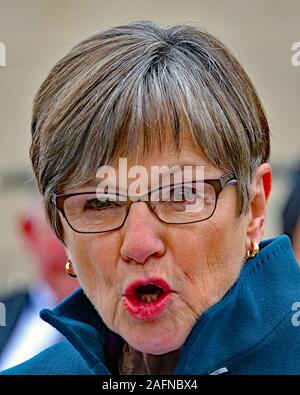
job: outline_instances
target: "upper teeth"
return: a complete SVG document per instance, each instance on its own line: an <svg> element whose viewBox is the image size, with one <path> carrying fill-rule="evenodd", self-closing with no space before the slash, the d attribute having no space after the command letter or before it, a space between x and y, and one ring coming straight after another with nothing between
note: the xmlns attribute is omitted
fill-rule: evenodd
<svg viewBox="0 0 300 395"><path fill-rule="evenodd" d="M152 302L156 300L157 300L158 296L157 294L144 294L140 296L140 299L144 302Z"/></svg>

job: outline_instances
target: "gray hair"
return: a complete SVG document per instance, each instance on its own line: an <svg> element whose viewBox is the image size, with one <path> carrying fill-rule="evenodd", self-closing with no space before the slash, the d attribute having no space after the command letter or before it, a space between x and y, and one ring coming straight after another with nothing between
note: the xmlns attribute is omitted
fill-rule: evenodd
<svg viewBox="0 0 300 395"><path fill-rule="evenodd" d="M180 151L183 130L188 129L196 146L215 167L228 171L233 171L238 181L237 187L239 198L239 214L247 213L249 206L251 179L256 166L268 160L270 151L270 133L263 107L249 78L237 60L221 42L202 29L194 26L182 25L163 27L148 21L141 21L108 29L95 34L78 44L54 66L35 97L32 124L32 141L30 152L33 167L40 191L43 196L47 215L54 230L59 238L63 240L62 225L51 199L52 193L84 184L93 177L101 164L110 164L119 157L127 155L136 146L141 157L149 154L153 148L162 148L169 132L177 150Z"/></svg>

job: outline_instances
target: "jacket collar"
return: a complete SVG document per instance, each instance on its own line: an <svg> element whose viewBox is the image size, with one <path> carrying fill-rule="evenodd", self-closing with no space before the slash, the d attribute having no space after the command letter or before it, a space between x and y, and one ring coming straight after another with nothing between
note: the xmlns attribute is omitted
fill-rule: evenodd
<svg viewBox="0 0 300 395"><path fill-rule="evenodd" d="M93 306L83 292L82 289L78 289L55 308L53 310L45 309L40 312L41 318L59 331L74 347L79 353L94 374L110 374L104 363L105 359L104 352L106 333L108 329L105 325Z"/></svg>
<svg viewBox="0 0 300 395"><path fill-rule="evenodd" d="M297 285L295 278L299 278L299 267L292 251L290 240L286 235L260 242L260 251L256 257L245 262L239 278L221 300L203 313L193 328L184 346L173 374L209 374L222 367L233 357L249 350L268 336L281 320L290 313ZM42 310L41 317L64 335L77 350L90 368L93 374L111 374L105 364L105 344L108 335L112 337L113 341L120 338L109 330L81 289L79 289L53 310Z"/></svg>

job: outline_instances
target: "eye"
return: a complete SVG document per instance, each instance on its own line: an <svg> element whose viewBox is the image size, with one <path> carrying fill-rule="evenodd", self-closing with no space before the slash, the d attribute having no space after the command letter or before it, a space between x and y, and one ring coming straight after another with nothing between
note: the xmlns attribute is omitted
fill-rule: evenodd
<svg viewBox="0 0 300 395"><path fill-rule="evenodd" d="M195 191L190 187L183 187L185 188L180 188L174 189L171 198L171 200L178 201L190 201L194 199Z"/></svg>
<svg viewBox="0 0 300 395"><path fill-rule="evenodd" d="M102 201L98 199L90 199L85 202L84 209L87 210L99 210L107 208L112 207L115 202L112 202L108 200Z"/></svg>

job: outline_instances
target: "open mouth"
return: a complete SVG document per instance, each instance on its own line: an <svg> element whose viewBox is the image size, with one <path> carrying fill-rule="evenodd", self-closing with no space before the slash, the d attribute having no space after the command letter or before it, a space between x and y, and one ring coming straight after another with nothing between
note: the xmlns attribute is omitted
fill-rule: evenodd
<svg viewBox="0 0 300 395"><path fill-rule="evenodd" d="M140 280L136 281L129 286L123 296L124 305L128 313L135 318L142 320L149 319L153 319L160 314L168 303L171 295L173 292L165 280L157 278L152 278L150 279Z"/></svg>
<svg viewBox="0 0 300 395"><path fill-rule="evenodd" d="M136 289L136 295L140 300L144 302L149 303L156 301L158 298L164 294L164 290L160 287L154 284L149 284L145 285L142 285L137 288Z"/></svg>

